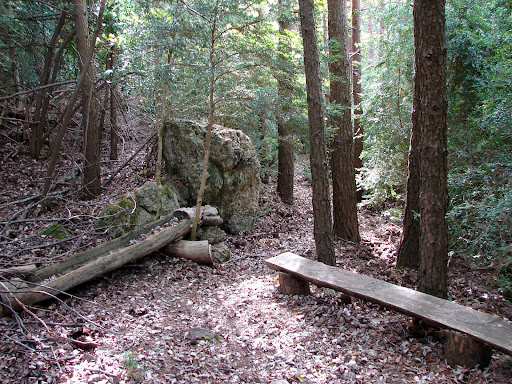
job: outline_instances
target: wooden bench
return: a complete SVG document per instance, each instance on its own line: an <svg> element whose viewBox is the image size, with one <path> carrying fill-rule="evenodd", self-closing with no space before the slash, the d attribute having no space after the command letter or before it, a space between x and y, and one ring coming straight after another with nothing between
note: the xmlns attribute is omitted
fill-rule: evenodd
<svg viewBox="0 0 512 384"><path fill-rule="evenodd" d="M492 348L512 356L512 323L497 316L488 314L408 288L392 284L387 282L304 258L288 252L266 260L267 267L280 272L281 289L290 291L285 293L294 294L309 293L309 281L319 287L326 287L397 311L440 327L460 332L449 334L446 351L456 356L445 356L450 364L454 364L470 366L478 364L483 367L489 363L491 356ZM466 356L469 349L472 356Z"/></svg>

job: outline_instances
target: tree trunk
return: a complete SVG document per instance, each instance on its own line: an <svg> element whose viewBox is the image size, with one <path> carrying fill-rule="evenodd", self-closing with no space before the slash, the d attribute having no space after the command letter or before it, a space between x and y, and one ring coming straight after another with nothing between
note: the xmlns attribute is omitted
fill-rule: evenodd
<svg viewBox="0 0 512 384"><path fill-rule="evenodd" d="M444 298L447 298L448 252L448 241L446 215L448 207L447 172L447 103L445 25L445 0L416 0L413 7L415 60L414 95L413 106L420 129L420 196L420 261L418 289L423 292Z"/></svg>
<svg viewBox="0 0 512 384"><path fill-rule="evenodd" d="M120 237L101 244L93 248L74 254L68 258L58 263L52 264L45 267L41 268L31 275L27 277L26 281L36 282L38 283L55 275L64 274L85 264L93 260L126 247L134 241L152 232L155 228L164 226L177 216L170 214L158 220L148 224L141 228L132 231ZM180 210L179 216L184 220L192 221L193 213L183 214Z"/></svg>
<svg viewBox="0 0 512 384"><path fill-rule="evenodd" d="M45 101L48 97L48 88L41 88L37 94L35 110L31 125L30 150L30 156L35 159L39 158L42 147L44 125L40 124L42 116L42 111ZM40 81L40 86L47 86L50 78L52 64L54 56L56 43L61 31L65 24L66 18L66 13L64 10L61 15L50 42L45 56L45 60L43 70Z"/></svg>
<svg viewBox="0 0 512 384"><path fill-rule="evenodd" d="M288 10L283 0L279 0L279 28L278 59L280 68L280 72L277 81L278 85L279 107L279 111L277 120L278 134L278 170L277 191L282 201L286 204L292 205L294 201L294 159L293 136L293 129L290 125L289 120L289 116L291 112L291 102L293 89L292 80L284 70L290 66L287 59L291 49L287 35L287 31L291 30L291 24L288 17L284 15Z"/></svg>
<svg viewBox="0 0 512 384"><path fill-rule="evenodd" d="M110 160L118 160L118 148L119 136L117 126L117 82L113 81L110 88ZM114 70L116 66L116 53L117 55L116 47L112 46L110 50L110 69Z"/></svg>
<svg viewBox="0 0 512 384"><path fill-rule="evenodd" d="M419 214L420 210L419 201L420 185L419 162L419 140L420 134L419 130L418 113L413 108L412 117L412 125L409 154L408 157L408 172L405 207L403 222L403 228L397 258L397 267L413 268L417 269L420 264L419 239L420 235L420 229Z"/></svg>
<svg viewBox="0 0 512 384"><path fill-rule="evenodd" d="M92 198L98 196L101 192L100 163L100 140L96 116L97 109L94 94L94 67L91 65L86 68L86 76L81 90L82 104L82 130L84 133L84 155L83 186L86 198ZM90 42L89 39L87 13L87 6L85 0L74 0L74 7L76 27L76 33L78 52L80 57L79 62L80 69L83 70L84 65L83 63L89 52L90 47L94 48L94 41Z"/></svg>
<svg viewBox="0 0 512 384"><path fill-rule="evenodd" d="M322 87L315 21L314 5L312 0L299 0L301 28L304 50L304 60L306 80L309 127L310 153L310 162L312 178L314 225L314 235L318 260L329 265L335 265L335 257L332 225L331 206L329 196L328 163L326 149L326 139Z"/></svg>
<svg viewBox="0 0 512 384"><path fill-rule="evenodd" d="M356 242L360 242L357 213L357 202L354 165L353 138L353 131L351 117L351 81L347 13L345 1L333 0L328 0L329 60L330 84L330 101L340 110L334 115L332 120L335 126L335 134L332 145L331 164L333 187L333 205L334 235L341 239Z"/></svg>
<svg viewBox="0 0 512 384"><path fill-rule="evenodd" d="M360 122L360 117L362 114L361 101L361 95L362 91L361 84L361 63L362 59L361 50L361 11L360 0L352 0L352 90L354 110L354 166L356 174L357 175L362 167L362 160L361 156L363 149L363 126ZM357 190L357 201L361 203L363 195L363 190Z"/></svg>
<svg viewBox="0 0 512 384"><path fill-rule="evenodd" d="M216 70L215 53L217 41L216 40L218 15L218 10L219 0L216 1L215 11L210 33L211 38L210 40L208 68L209 72L209 93L208 116L208 122L206 130L206 134L204 144L205 153L204 154L203 164L200 187L197 196L195 217L192 228L190 237L192 241L196 240L196 234L198 225L199 215L201 209L208 173L208 167L210 154L212 130L215 118L215 101L214 97L216 78Z"/></svg>
<svg viewBox="0 0 512 384"><path fill-rule="evenodd" d="M42 194L46 196L49 192L53 175L59 155L61 144L70 121L74 113L74 106L86 77L86 72L82 70L74 90L69 98L67 106L62 119L62 123L55 138L50 150L51 156L48 167ZM99 34L103 18L106 0L101 0L100 9L98 17L98 23L95 29L92 41L94 42ZM83 64L86 71L91 64L92 58L94 55L94 46L89 51Z"/></svg>
<svg viewBox="0 0 512 384"><path fill-rule="evenodd" d="M458 365L471 369L475 368L478 364L480 370L488 366L492 357L492 348L486 344L483 343L468 335L453 331L449 331L443 357L450 366L454 367Z"/></svg>

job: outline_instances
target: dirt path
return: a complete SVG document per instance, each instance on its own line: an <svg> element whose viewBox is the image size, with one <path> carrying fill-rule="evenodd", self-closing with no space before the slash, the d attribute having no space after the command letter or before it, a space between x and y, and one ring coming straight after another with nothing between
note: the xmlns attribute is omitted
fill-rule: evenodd
<svg viewBox="0 0 512 384"><path fill-rule="evenodd" d="M357 300L348 303L340 294L313 288L309 297L286 297L278 292L276 274L264 266L263 259L285 251L291 251L304 256L314 256L309 186L306 180L298 176L295 205L291 207L280 204L269 186L262 199L263 215L251 233L230 237L229 243L233 256L230 261L216 268L202 267L186 260L166 258L157 254L82 286L63 304L55 304L36 313L47 329L35 318L23 316L24 335L13 319L1 319L0 327L12 341L2 338L0 346L0 382L5 383L133 383L275 383L511 383L512 365L508 356L495 352L491 366L484 371L477 369L450 368L442 361L442 334L432 332L417 338L412 337L409 318ZM394 250L399 233L398 224L363 210L361 217L363 244L359 246L343 243L337 244L338 262L341 266L409 286L414 283L414 276L405 271L396 271L393 267ZM509 307L493 292L456 271L455 280L465 278L454 289L464 288L456 296L470 305L475 302L491 310L508 311Z"/></svg>

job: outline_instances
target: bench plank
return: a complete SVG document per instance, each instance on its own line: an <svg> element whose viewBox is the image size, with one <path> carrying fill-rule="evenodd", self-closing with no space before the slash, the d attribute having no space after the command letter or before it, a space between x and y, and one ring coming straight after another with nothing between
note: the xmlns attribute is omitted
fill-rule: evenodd
<svg viewBox="0 0 512 384"><path fill-rule="evenodd" d="M436 297L404 287L395 285L387 282L304 258L289 252L265 260L268 267L277 271L289 273L298 278L306 280L320 287L327 287L397 311L413 317L419 318L440 327L452 329L469 335L480 341L488 344L497 350L512 355L512 324L497 316L488 314Z"/></svg>

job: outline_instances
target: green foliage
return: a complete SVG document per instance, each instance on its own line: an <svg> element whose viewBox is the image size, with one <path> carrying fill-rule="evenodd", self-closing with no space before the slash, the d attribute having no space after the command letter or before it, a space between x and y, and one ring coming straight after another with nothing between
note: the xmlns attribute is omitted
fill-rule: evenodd
<svg viewBox="0 0 512 384"><path fill-rule="evenodd" d="M450 104L450 126L452 143L467 154L476 150L499 150L505 146L510 147L512 143L512 131L510 127L512 123L512 85L509 80L512 75L512 4L499 0L484 2L471 2L467 0L454 0L449 3L447 30L448 28Z"/></svg>
<svg viewBox="0 0 512 384"><path fill-rule="evenodd" d="M61 1L49 2L40 2L5 0L0 2L0 93L13 93L14 89L9 90L3 87L24 87L29 88L37 86L42 69L42 65L46 51L46 45L50 41L61 11L67 8L69 13L70 5L66 2Z"/></svg>
<svg viewBox="0 0 512 384"><path fill-rule="evenodd" d="M505 257L512 241L512 158L511 154L512 134L512 41L512 3L501 0L478 2L467 0L452 0L447 2L447 31L449 95L448 135L450 169L449 176L450 209L448 215L451 249L458 254L467 256L484 263ZM371 13L374 30L381 24L384 32L376 40L375 35L363 39L363 57L367 57L363 65L363 115L361 119L365 132L364 166L360 176L360 184L365 190L370 202L377 204L387 199L402 197L405 190L413 84L413 54L412 9L407 1L384 2L382 7L375 7ZM369 55L373 51L373 60Z"/></svg>
<svg viewBox="0 0 512 384"><path fill-rule="evenodd" d="M448 216L451 239L451 248L459 253L472 257L481 262L489 262L493 259L503 257L507 248L512 242L512 187L512 158L509 154L508 158L503 158L503 162L489 162L478 164L462 164L452 170L449 176L449 181L451 197L451 207Z"/></svg>
<svg viewBox="0 0 512 384"><path fill-rule="evenodd" d="M471 2L467 0L452 0L447 8L448 17L447 21L449 65L449 139L451 171L449 177L451 208L448 216L453 250L484 262L503 257L512 241L512 182L512 158L510 150L512 145L512 87L510 80L512 73L512 6L509 2L498 0L486 2Z"/></svg>
<svg viewBox="0 0 512 384"><path fill-rule="evenodd" d="M146 369L142 363L140 363L139 358L137 354L133 352L124 352L120 357L122 366L126 369L126 373L136 382L143 382L146 374Z"/></svg>
<svg viewBox="0 0 512 384"><path fill-rule="evenodd" d="M384 33L376 36L366 36L362 43L364 61L362 75L363 100L362 107L364 113L360 119L364 129L364 141L365 149L362 154L364 165L358 181L360 186L367 192L367 199L374 204L378 204L389 198L404 197L407 169L407 159L410 131L410 118L412 101L413 55L412 8L408 2L401 1L397 2L386 2L371 15L376 25L380 23L384 26ZM373 51L373 58L369 53Z"/></svg>
<svg viewBox="0 0 512 384"><path fill-rule="evenodd" d="M59 240L63 240L67 238L71 235L67 229L58 223L53 223L45 228L42 233L43 235L47 236L51 236L56 239Z"/></svg>
<svg viewBox="0 0 512 384"><path fill-rule="evenodd" d="M498 284L500 285L504 292L505 297L512 302L512 261L510 261L501 267L498 273Z"/></svg>

